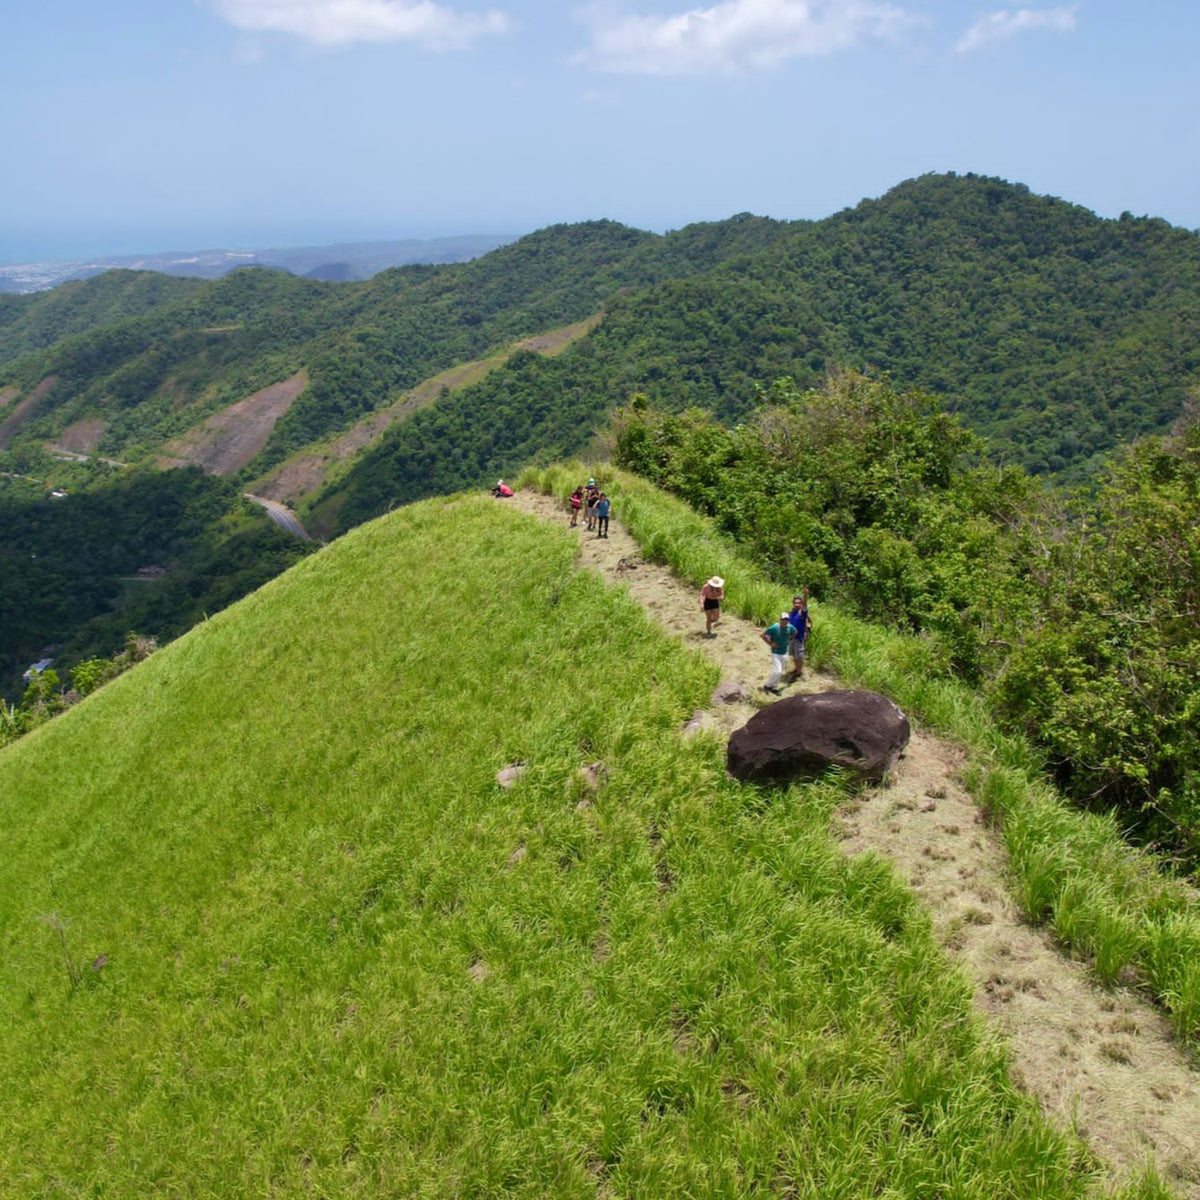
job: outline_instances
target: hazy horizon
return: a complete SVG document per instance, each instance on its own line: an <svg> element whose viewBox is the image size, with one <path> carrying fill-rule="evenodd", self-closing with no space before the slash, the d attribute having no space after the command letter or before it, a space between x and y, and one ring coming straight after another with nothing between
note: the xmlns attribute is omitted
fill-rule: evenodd
<svg viewBox="0 0 1200 1200"><path fill-rule="evenodd" d="M182 233L172 244L147 245L146 240L138 241L136 235L65 235L57 247L49 241L42 241L23 254L11 252L11 238L0 233L0 268L40 263L72 263L119 258L158 257L176 254L219 252L241 253L298 250L320 247L377 243L430 242L446 239L481 237L516 238L534 230L530 227L519 231L491 230L471 230L446 233L369 233L362 236L326 236L320 235L253 239L244 236L225 240L202 240L201 234L195 240L185 241L186 233Z"/></svg>

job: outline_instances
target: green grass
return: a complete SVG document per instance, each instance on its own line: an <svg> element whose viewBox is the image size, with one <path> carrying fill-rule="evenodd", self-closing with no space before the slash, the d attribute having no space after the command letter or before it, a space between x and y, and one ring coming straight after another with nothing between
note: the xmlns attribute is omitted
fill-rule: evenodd
<svg viewBox="0 0 1200 1200"><path fill-rule="evenodd" d="M965 985L933 943L925 914L880 859L843 857L826 830L839 793L829 784L768 793L727 781L716 739L682 740L677 730L715 683L714 668L660 633L627 596L574 569L571 537L485 499L414 505L353 532L99 691L57 721L0 752L0 1026L0 1196L577 1196L1066 1197L1090 1194L1095 1165L1011 1086L1001 1051L980 1034ZM510 791L495 785L497 768L521 760L527 771ZM607 770L595 791L578 770L599 760ZM1156 1196L1149 1176L1124 1195Z"/></svg>
<svg viewBox="0 0 1200 1200"><path fill-rule="evenodd" d="M976 693L952 680L932 678L923 672L921 642L863 622L831 605L814 603L809 659L816 668L829 663L847 683L883 692L933 731L961 742L971 757L964 782L1001 827L1010 858L1013 893L1029 919L1047 924L1061 942L1090 963L1101 983L1134 982L1144 987L1168 1012L1181 1038L1200 1043L1200 900L1192 888L1170 877L1164 865L1126 842L1114 817L1077 811L1044 782L1039 756L1026 741L998 730ZM791 592L768 578L717 534L707 519L637 477L611 467L573 463L526 472L520 483L564 497L576 480L593 473L618 505L620 516L649 557L670 565L684 580L698 586L715 570L725 578L729 607L745 618L766 625Z"/></svg>

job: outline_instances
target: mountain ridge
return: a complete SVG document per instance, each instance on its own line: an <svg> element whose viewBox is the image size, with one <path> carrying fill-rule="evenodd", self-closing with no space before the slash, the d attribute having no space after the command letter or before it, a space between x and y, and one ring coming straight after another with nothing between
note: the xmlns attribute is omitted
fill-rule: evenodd
<svg viewBox="0 0 1200 1200"><path fill-rule="evenodd" d="M1153 219L1102 220L1081 208L994 178L923 175L822 221L784 222L744 214L659 235L604 221L550 226L466 264L395 267L364 283L329 283L254 268L205 283L118 272L35 297L0 298L0 391L5 470L72 493L101 483L100 460L151 468L175 445L203 442L249 398L296 377L308 379L231 482L248 491L305 462L287 496L309 526L333 534L402 502L492 482L530 460L545 462L581 450L634 393L671 412L695 405L735 424L754 412L760 390L782 375L813 386L831 370L853 364L931 393L989 439L985 454L1067 483L1089 481L1111 453L1138 437L1168 429L1200 377L1200 237ZM596 316L603 319L554 358L519 350L524 341ZM499 363L483 377L442 391L433 381L469 379L482 362ZM49 633L27 648L27 656L66 637ZM75 467L54 454L93 455Z"/></svg>

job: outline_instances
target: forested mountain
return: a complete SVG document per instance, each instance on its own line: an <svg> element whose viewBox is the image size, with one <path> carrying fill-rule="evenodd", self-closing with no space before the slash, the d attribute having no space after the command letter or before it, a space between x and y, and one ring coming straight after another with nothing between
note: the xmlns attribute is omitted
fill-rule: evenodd
<svg viewBox="0 0 1200 1200"><path fill-rule="evenodd" d="M608 410L638 391L669 411L697 406L735 420L752 409L756 384L784 375L810 386L838 365L885 372L899 383L932 391L988 440L991 457L1069 479L1084 479L1113 448L1148 433L1165 431L1182 409L1188 385L1200 378L1200 236L1152 219L1103 220L1076 206L1031 194L1024 188L978 177L926 176L822 222L754 225L756 238L711 270L676 277L610 298L603 323L579 346L553 363L514 358L507 369L394 430L341 487L346 522L377 511L380 498L410 499L484 479L537 451L552 456L579 448Z"/></svg>
<svg viewBox="0 0 1200 1200"><path fill-rule="evenodd" d="M106 427L96 451L128 462L147 460L166 441L251 392L305 368L311 385L280 423L257 468L262 469L295 448L343 427L443 368L473 358L512 339L590 315L618 290L652 281L667 272L703 271L745 240L741 223L718 227L708 235L681 235L668 256L639 250L656 250L662 239L608 221L549 228L470 263L442 267L414 266L385 272L366 283L337 285L254 268L235 272L137 318L125 319L62 339L45 352L17 359L1 380L27 395L43 380L55 381L20 427L23 439L46 440L78 420L102 418Z"/></svg>
<svg viewBox="0 0 1200 1200"><path fill-rule="evenodd" d="M1083 209L997 180L952 176L925 176L820 222L776 222L745 215L656 237L606 221L548 228L469 263L392 269L365 283L335 284L249 269L206 284L119 272L41 296L5 301L0 360L11 359L0 380L26 397L43 379L56 379L8 440L52 438L75 420L101 418L106 426L97 451L124 461L147 460L168 440L252 391L305 369L310 385L280 422L254 471L388 403L421 379L514 339L606 309L606 319L584 344L543 373L534 401L526 363L513 363L514 378L490 380L459 405L506 407L515 390L537 408L571 397L577 425L588 426L636 389L666 408L700 405L728 418L748 411L754 383L784 374L808 385L835 365L888 372L899 383L934 391L992 441L992 452L1037 472L1084 472L1093 458L1143 433L1165 431L1200 369L1200 236L1151 219L1102 220ZM484 474L521 452L523 441L488 433L476 445L455 445Z"/></svg>
<svg viewBox="0 0 1200 1200"><path fill-rule="evenodd" d="M144 469L182 460L175 449L215 419L237 423L238 404L278 383L289 389L250 455L223 471L242 491L302 450L320 458L333 438L447 368L512 348L519 339L598 315L597 326L556 357L518 349L502 366L411 411L303 507L319 531L341 531L398 503L489 481L527 461L575 453L635 393L667 413L697 406L733 424L754 411L758 389L783 376L807 388L836 368L852 367L933 393L986 439L977 453L1067 481L1091 478L1105 455L1142 434L1167 431L1200 373L1200 236L1151 218L1101 219L1081 208L987 177L931 174L820 222L779 222L745 214L659 236L606 221L550 227L468 263L391 269L366 282L339 284L250 268L207 282L120 271L35 296L0 298L0 471L43 479L63 474L46 453L82 452ZM82 468L69 482L74 492L94 486ZM41 641L67 640L48 628ZM38 651L31 639L14 656Z"/></svg>
<svg viewBox="0 0 1200 1200"><path fill-rule="evenodd" d="M63 499L31 495L0 478L0 695L20 696L22 670L45 649L63 667L97 654L111 654L122 645L129 630L145 631L164 641L182 633L198 621L260 586L314 548L276 528L257 507L240 498L233 484L192 468L163 473L111 472L88 489Z"/></svg>
<svg viewBox="0 0 1200 1200"><path fill-rule="evenodd" d="M194 294L201 285L199 281L180 279L149 271L113 270L92 279L66 283L50 291L18 296L0 294L0 365L27 353L43 349L61 340L97 327L144 315L157 307Z"/></svg>

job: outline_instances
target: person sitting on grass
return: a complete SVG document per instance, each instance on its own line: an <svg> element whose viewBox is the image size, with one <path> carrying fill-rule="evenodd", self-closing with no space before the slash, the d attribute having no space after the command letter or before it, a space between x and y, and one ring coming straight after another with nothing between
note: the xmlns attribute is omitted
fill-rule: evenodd
<svg viewBox="0 0 1200 1200"><path fill-rule="evenodd" d="M791 634L790 613L784 612L777 623L770 625L759 637L768 645L772 665L770 674L762 690L775 695L780 694L779 684L788 665L788 653Z"/></svg>

